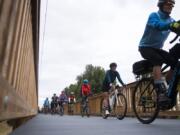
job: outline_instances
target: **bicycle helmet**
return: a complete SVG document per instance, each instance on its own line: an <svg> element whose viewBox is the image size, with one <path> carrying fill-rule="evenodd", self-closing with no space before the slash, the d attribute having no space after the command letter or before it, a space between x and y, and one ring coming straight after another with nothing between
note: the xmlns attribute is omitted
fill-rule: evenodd
<svg viewBox="0 0 180 135"><path fill-rule="evenodd" d="M109 65L110 68L115 67L117 67L117 64L114 62Z"/></svg>
<svg viewBox="0 0 180 135"><path fill-rule="evenodd" d="M157 6L160 8L162 8L162 6L166 3L172 4L174 7L175 1L176 0L158 0L158 2Z"/></svg>
<svg viewBox="0 0 180 135"><path fill-rule="evenodd" d="M84 84L88 84L88 80L86 79L84 79L83 82Z"/></svg>

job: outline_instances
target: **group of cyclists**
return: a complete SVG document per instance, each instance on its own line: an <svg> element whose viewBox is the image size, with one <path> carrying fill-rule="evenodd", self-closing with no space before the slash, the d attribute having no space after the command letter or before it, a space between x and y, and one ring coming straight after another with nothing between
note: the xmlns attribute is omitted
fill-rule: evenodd
<svg viewBox="0 0 180 135"><path fill-rule="evenodd" d="M74 95L74 92L70 92L70 94L68 97L67 95L64 90L63 90L59 96L59 97L54 93L51 99L51 103L48 97L46 98L43 105L43 109L44 113L53 113L51 114L57 113L58 107L63 107L64 104L74 104L76 101L76 99Z"/></svg>
<svg viewBox="0 0 180 135"><path fill-rule="evenodd" d="M45 100L43 105L43 109L45 113L50 112L53 114L57 113L58 107L62 107L62 109L64 104L68 104L69 105L68 108L68 112L72 114L73 114L73 110L72 106L75 102L76 104L76 98L74 92L70 92L69 96L67 96L67 95L64 90L63 90L59 96L59 97L54 93L51 99L51 101L50 103L48 96ZM86 79L84 79L82 84L80 93L82 98L82 102L85 102L83 101L87 100L88 96L91 95L91 88L88 80Z"/></svg>
<svg viewBox="0 0 180 135"><path fill-rule="evenodd" d="M156 89L160 94L158 95L159 100L158 101L167 104L165 103L171 102L172 98L176 98L174 97L168 97L166 93L166 89L164 84L164 80L162 79L161 70L161 66L165 63L171 66L171 69L169 70L165 80L167 83L171 80L175 65L177 64L178 60L180 57L180 44L177 44L173 47L168 52L162 49L167 38L171 31L172 32L173 32L179 35L180 35L180 19L179 21L175 21L170 15L173 8L175 4L175 0L158 0L157 7L158 5L159 10L150 14L142 37L139 44L139 51L142 57L147 60L150 61L153 66L153 72L154 84ZM106 109L106 115L109 115L109 103L108 99L110 91L115 90L114 81L117 79L122 86L122 87L126 88L125 84L122 80L117 70L116 72L117 64L113 62L113 63L110 64L110 69L106 72L102 88L104 100L103 99L103 104ZM53 95L51 104L51 108L57 107L58 103L60 106L64 102L68 102L67 96L65 95L64 90L58 98L55 93L54 95ZM87 79L84 79L83 82L81 89L82 103L91 93L91 88L89 83ZM48 104L48 98L46 102L45 100L45 105ZM171 91L172 93L175 91Z"/></svg>

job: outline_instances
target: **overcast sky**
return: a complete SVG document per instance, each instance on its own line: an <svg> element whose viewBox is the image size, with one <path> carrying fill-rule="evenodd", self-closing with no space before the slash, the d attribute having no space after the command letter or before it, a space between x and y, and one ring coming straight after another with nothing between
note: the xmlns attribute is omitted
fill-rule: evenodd
<svg viewBox="0 0 180 135"><path fill-rule="evenodd" d="M39 88L39 103L41 107L44 97L51 97L53 93L57 93L59 95L60 91L70 84L76 82L76 76L80 74L84 71L87 64L92 64L95 66L100 66L107 70L109 69L109 63L114 62L118 63L118 70L124 82L129 83L135 81L132 71L132 63L141 59L138 49L139 40L141 39L148 16L153 11L157 11L157 0L47 0L42 0L41 3L40 44ZM176 19L180 18L180 3L178 0L172 13L172 16ZM46 4L47 5L46 24L45 22ZM165 49L170 48L167 41ZM172 33L168 40L172 39L174 35ZM44 34L44 43L43 40L43 32Z"/></svg>

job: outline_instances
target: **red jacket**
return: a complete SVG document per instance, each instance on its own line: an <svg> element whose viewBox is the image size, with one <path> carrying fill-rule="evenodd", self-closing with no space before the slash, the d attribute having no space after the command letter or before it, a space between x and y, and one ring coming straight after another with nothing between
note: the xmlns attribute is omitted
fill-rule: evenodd
<svg viewBox="0 0 180 135"><path fill-rule="evenodd" d="M87 85L83 84L82 87L82 95L88 96L90 94L91 90L91 88L89 84L85 84Z"/></svg>

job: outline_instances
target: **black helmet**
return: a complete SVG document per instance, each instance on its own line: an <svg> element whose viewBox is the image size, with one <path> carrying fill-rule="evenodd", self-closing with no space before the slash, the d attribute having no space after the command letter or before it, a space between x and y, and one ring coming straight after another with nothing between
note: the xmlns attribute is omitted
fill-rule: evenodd
<svg viewBox="0 0 180 135"><path fill-rule="evenodd" d="M110 68L115 67L117 67L117 64L114 62L110 64Z"/></svg>
<svg viewBox="0 0 180 135"><path fill-rule="evenodd" d="M168 3L174 5L175 4L175 0L158 0L158 4L157 5L160 9L162 7L164 3Z"/></svg>

